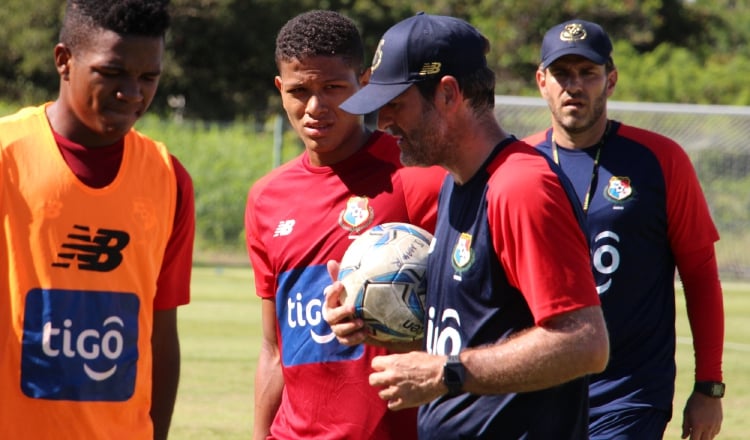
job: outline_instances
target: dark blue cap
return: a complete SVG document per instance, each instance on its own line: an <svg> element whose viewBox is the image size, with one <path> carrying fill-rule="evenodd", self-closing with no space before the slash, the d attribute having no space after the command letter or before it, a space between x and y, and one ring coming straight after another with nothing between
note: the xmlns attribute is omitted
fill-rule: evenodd
<svg viewBox="0 0 750 440"><path fill-rule="evenodd" d="M561 57L568 55L577 55L582 56L597 64L603 65L610 59L613 47L610 39L606 32L597 24L579 19L575 19L554 26L544 35L541 51L541 64L544 69Z"/></svg>
<svg viewBox="0 0 750 440"><path fill-rule="evenodd" d="M421 13L401 21L387 30L378 44L371 66L372 72L369 83L340 105L343 110L353 114L366 114L375 111L405 91L414 83L432 78L440 78L446 75L461 76L487 66L485 54L489 44L478 30L465 21L454 17L423 14Z"/></svg>

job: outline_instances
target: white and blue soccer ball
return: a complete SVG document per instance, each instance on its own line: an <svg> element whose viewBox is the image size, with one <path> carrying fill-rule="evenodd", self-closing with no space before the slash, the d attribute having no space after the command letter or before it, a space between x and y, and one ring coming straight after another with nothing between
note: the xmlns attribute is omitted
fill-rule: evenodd
<svg viewBox="0 0 750 440"><path fill-rule="evenodd" d="M374 338L383 341L410 341L423 338L425 317L424 306L426 287L424 278L429 250L433 235L421 228L407 223L394 222L381 224L364 232L351 243L341 260L338 278L344 285L346 292L342 297L342 303L353 303L355 307L355 317L363 319Z"/></svg>

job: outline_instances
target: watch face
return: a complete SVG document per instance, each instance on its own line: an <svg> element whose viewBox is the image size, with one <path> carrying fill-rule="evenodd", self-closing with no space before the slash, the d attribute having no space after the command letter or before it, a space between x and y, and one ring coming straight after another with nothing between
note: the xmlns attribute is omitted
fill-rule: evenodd
<svg viewBox="0 0 750 440"><path fill-rule="evenodd" d="M711 397L716 397L720 398L724 396L725 390L725 384L721 382L697 382L694 390Z"/></svg>
<svg viewBox="0 0 750 440"><path fill-rule="evenodd" d="M711 394L712 396L721 397L725 394L724 393L725 387L723 383L714 383L713 385L712 383Z"/></svg>

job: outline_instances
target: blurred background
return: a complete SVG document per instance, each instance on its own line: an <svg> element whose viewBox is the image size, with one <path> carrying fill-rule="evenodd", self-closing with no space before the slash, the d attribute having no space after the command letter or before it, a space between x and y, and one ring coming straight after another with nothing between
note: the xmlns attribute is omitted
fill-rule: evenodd
<svg viewBox="0 0 750 440"><path fill-rule="evenodd" d="M419 11L463 17L482 31L493 44L489 59L497 75L496 115L506 129L520 137L546 128L550 121L544 102L539 98L534 79L543 33L552 25L576 17L601 23L612 37L619 81L609 104L610 117L662 133L680 142L692 159L722 238L717 246L727 314L724 371L728 386L722 440L747 439L750 422L746 415L750 399L750 251L750 43L750 0L560 0L435 0L172 0L172 25L167 38L167 55L160 87L150 112L138 122L137 129L166 144L190 172L195 185L197 230L191 304L179 310L183 357L180 389L170 437L182 440L249 439L253 420L252 381L260 344L260 302L254 297L252 275L245 252L243 220L247 190L258 177L302 152L302 147L288 127L272 80L277 72L273 57L276 32L290 17L309 9L332 9L346 14L357 23L365 39L366 60L370 60L381 34L394 23ZM56 99L59 79L52 61L64 0L3 0L0 9L0 115ZM678 373L674 415L664 438L676 439L680 437L681 410L693 384L692 346L682 293L677 291Z"/></svg>
<svg viewBox="0 0 750 440"><path fill-rule="evenodd" d="M198 223L196 257L200 261L245 263L243 221L244 203L249 185L270 169L298 154L302 148L287 126L273 81L276 71L273 54L277 30L292 16L310 9L332 9L344 13L357 23L365 39L366 57L369 61L380 37L389 26L419 11L462 17L483 31L493 45L488 59L497 75L497 115L505 128L520 137L545 128L550 123L534 81L542 36L551 25L576 17L600 23L612 36L619 81L610 105L610 116L630 124L651 128L680 142L693 159L722 236L718 251L723 278L750 279L750 205L750 87L750 1L746 0L564 0L435 0L172 0L172 23L167 39L167 57L160 87L149 114L139 122L137 128L165 143L194 177ZM56 99L59 78L54 68L52 54L65 1L56 0L20 0L4 0L0 13L0 114L10 114L20 107Z"/></svg>

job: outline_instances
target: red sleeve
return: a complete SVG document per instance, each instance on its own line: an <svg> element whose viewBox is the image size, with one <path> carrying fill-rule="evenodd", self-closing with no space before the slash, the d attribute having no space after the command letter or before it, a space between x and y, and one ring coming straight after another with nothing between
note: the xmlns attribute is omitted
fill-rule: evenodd
<svg viewBox="0 0 750 440"><path fill-rule="evenodd" d="M668 235L677 268L681 277L685 293L687 312L693 337L696 368L696 380L720 381L722 377L722 365L724 330L723 300L714 247L719 235L711 217L709 208L690 158L680 145L670 139L654 133L623 125L619 133L625 136L637 139L652 150L660 162L664 174L667 200Z"/></svg>
<svg viewBox="0 0 750 440"><path fill-rule="evenodd" d="M443 168L436 166L427 168L413 167L405 167L398 170L401 176L405 202L408 213L410 223L417 225L434 234L437 216L437 201L440 189L447 173Z"/></svg>
<svg viewBox="0 0 750 440"><path fill-rule="evenodd" d="M688 253L712 244L719 240L719 235L711 217L709 209L695 170L689 157L682 147L673 140L656 133L625 125L621 125L618 135L631 139L650 149L659 162L663 172L667 191L667 216L668 220L667 231L671 246L674 254Z"/></svg>
<svg viewBox="0 0 750 440"><path fill-rule="evenodd" d="M171 309L190 302L190 287L195 229L195 209L193 183L188 172L176 158L172 156L173 165L177 182L177 199L173 229L166 248L162 266L157 283L157 292L154 302L154 309L159 310Z"/></svg>
<svg viewBox="0 0 750 440"><path fill-rule="evenodd" d="M693 345L695 353L695 381L722 381L722 364L724 333L724 315L722 290L718 274L717 262L713 245L692 252L675 255L677 266L685 293L687 312L693 338Z"/></svg>
<svg viewBox="0 0 750 440"><path fill-rule="evenodd" d="M256 212L255 205L258 196L269 177L267 176L258 181L249 191L247 201L245 212L245 221L246 243L248 253L254 276L256 295L261 298L271 299L275 298L276 283L267 254L263 240L261 240L255 215Z"/></svg>
<svg viewBox="0 0 750 440"><path fill-rule="evenodd" d="M510 146L494 162L508 158L501 172L496 172L491 181L488 196L488 218L493 234L493 244L511 284L520 290L526 299L537 325L554 316L586 307L600 305L590 264L590 256L587 240L556 174L550 170L546 161L534 149L509 152Z"/></svg>

